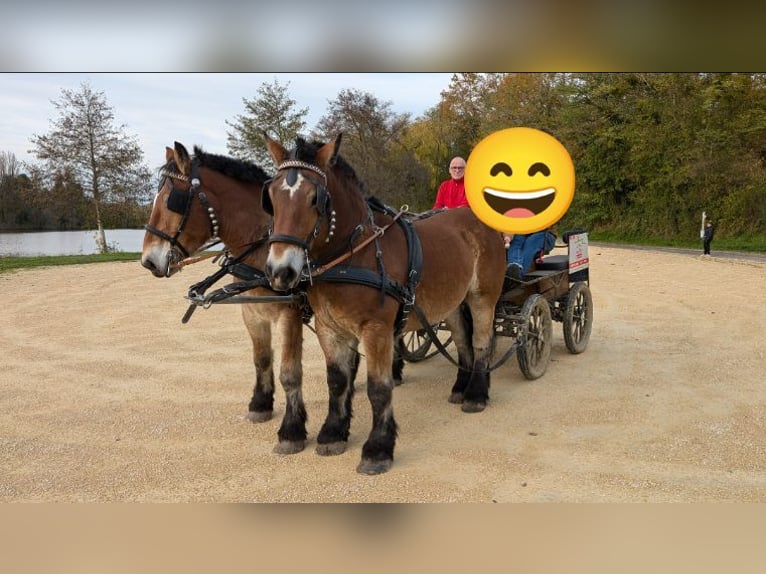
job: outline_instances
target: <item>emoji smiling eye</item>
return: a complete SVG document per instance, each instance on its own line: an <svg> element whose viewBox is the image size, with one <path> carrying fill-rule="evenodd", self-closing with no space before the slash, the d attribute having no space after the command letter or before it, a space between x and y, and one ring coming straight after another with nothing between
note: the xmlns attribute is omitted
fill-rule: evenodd
<svg viewBox="0 0 766 574"><path fill-rule="evenodd" d="M496 176L501 172L508 176L512 176L512 171L511 167L507 164L503 162L496 163L491 169L489 174L492 176Z"/></svg>
<svg viewBox="0 0 766 574"><path fill-rule="evenodd" d="M546 176L550 176L550 170L546 164L539 162L535 162L529 169L527 174L531 177L538 173L541 173Z"/></svg>

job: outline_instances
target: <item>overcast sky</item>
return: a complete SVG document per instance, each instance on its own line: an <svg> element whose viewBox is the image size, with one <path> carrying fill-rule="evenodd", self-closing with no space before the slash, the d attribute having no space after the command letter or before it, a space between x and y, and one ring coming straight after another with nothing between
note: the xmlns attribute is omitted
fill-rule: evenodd
<svg viewBox="0 0 766 574"><path fill-rule="evenodd" d="M56 73L0 74L0 151L12 152L19 161L34 161L35 157L27 152L32 146L30 140L33 134L43 135L52 129L51 121L60 116L52 101L61 99L61 89L78 90L83 82L88 82L94 91L103 92L119 126L125 124L125 133L136 138L143 150L145 163L152 168L164 162L164 148L177 140L189 147L197 144L208 152L226 154L227 122L246 112L242 98L253 99L264 82L271 84L275 79L288 90L298 109L309 108L306 129L310 131L327 112L328 102L334 100L341 90L350 88L372 93L382 102L390 102L395 113L410 113L414 119L439 102L441 92L449 87L451 73L195 73Z"/></svg>

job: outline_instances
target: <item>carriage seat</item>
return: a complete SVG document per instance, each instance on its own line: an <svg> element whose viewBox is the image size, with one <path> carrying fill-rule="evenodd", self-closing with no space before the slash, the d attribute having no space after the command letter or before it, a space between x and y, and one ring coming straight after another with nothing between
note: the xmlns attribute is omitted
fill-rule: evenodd
<svg viewBox="0 0 766 574"><path fill-rule="evenodd" d="M537 270L564 270L569 268L569 255L550 255L539 258L535 261L534 268Z"/></svg>
<svg viewBox="0 0 766 574"><path fill-rule="evenodd" d="M559 271L568 269L569 265L569 258L568 254L550 255L546 254L550 252L540 252L535 258L531 271L539 270L540 271ZM577 227L564 232L561 237L563 244L555 246L558 247L568 247L570 236L587 232L584 228Z"/></svg>

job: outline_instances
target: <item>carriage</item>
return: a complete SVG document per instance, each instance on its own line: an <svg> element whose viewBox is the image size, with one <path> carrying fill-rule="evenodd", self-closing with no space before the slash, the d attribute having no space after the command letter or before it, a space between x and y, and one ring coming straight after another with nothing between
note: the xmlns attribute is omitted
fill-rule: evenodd
<svg viewBox="0 0 766 574"><path fill-rule="evenodd" d="M577 229L562 234L563 243L556 246L557 250L566 249L566 253L557 253L538 257L532 270L520 280L507 279L501 296L495 308L494 324L496 337L512 338L511 346L493 368L503 363L515 353L522 373L528 380L537 379L545 373L549 364L553 337L552 321L561 322L566 349L573 354L582 353L587 347L592 329L593 305L589 284L588 234L583 230ZM399 341L398 350L407 362L419 362L440 354L448 353L452 338L443 322L405 334Z"/></svg>

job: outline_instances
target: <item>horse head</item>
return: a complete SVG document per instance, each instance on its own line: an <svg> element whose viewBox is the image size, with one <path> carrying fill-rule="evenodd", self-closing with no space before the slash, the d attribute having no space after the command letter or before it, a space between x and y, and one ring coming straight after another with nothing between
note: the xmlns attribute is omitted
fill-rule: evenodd
<svg viewBox="0 0 766 574"><path fill-rule="evenodd" d="M336 221L335 208L330 190L334 178L333 170L339 158L338 152L342 135L324 144L317 142L309 143L297 137L295 148L290 151L264 133L266 145L277 167L277 174L268 184L262 196L264 210L274 216L273 232L269 240L270 246L266 267L266 272L275 290L286 290L296 286L310 255L317 256L330 244L336 231Z"/></svg>
<svg viewBox="0 0 766 574"><path fill-rule="evenodd" d="M190 156L183 144L175 142L174 148L166 148L166 162L160 173L161 181L146 230L142 254L142 264L158 277L167 277L179 270L181 260L222 240L233 254L260 239L264 241L272 219L261 208L261 192L268 175L257 165L238 159L203 152L199 147L194 147L194 156Z"/></svg>
<svg viewBox="0 0 766 574"><path fill-rule="evenodd" d="M181 268L176 265L184 258L188 257L206 243L213 235L217 235L217 220L214 224L201 200L195 203L194 198L199 196L200 190L198 163L192 159L184 146L178 142L174 142L174 148L166 147L165 164L160 171L161 178L148 223L142 249L141 263L157 277L168 277Z"/></svg>

